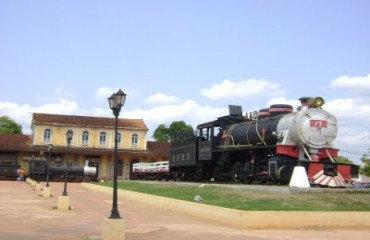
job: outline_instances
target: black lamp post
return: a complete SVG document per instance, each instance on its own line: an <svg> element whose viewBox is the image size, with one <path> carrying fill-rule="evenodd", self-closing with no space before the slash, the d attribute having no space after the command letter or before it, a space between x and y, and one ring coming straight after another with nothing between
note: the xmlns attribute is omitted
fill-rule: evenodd
<svg viewBox="0 0 370 240"><path fill-rule="evenodd" d="M32 168L36 169L35 162L35 155L33 152L31 162L31 170ZM31 172L32 171L30 171L33 176L35 171L35 170ZM36 176L35 177L36 179Z"/></svg>
<svg viewBox="0 0 370 240"><path fill-rule="evenodd" d="M69 158L69 151L70 143L72 139L73 135L73 131L72 130L68 130L66 134L67 142L67 153L65 166L64 183L64 190L62 196L68 196L67 191L67 178L68 172Z"/></svg>
<svg viewBox="0 0 370 240"><path fill-rule="evenodd" d="M49 144L48 149L48 157L46 165L47 169L47 174L46 179L47 183L46 181L46 187L49 187L49 171L50 157L50 153L52 146L52 144Z"/></svg>
<svg viewBox="0 0 370 240"><path fill-rule="evenodd" d="M121 218L118 210L117 203L117 167L118 157L117 146L118 124L118 118L121 108L124 104L125 103L126 95L120 88L116 93L112 94L112 96L108 98L110 108L113 110L113 113L115 117L115 142L114 159L114 163L113 178L114 176L113 185L113 201L110 219L119 219Z"/></svg>

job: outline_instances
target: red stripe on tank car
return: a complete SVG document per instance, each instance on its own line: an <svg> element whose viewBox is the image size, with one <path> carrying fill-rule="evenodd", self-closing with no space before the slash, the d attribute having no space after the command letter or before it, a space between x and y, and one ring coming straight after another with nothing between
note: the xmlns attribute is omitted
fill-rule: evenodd
<svg viewBox="0 0 370 240"><path fill-rule="evenodd" d="M299 157L299 150L298 146L294 145L276 145L276 153L283 155L285 155L297 158Z"/></svg>
<svg viewBox="0 0 370 240"><path fill-rule="evenodd" d="M338 163L337 168L338 173L340 173L344 180L347 181L351 180L351 165L347 165L339 164Z"/></svg>
<svg viewBox="0 0 370 240"><path fill-rule="evenodd" d="M318 155L320 159L323 159L330 158L328 154L327 153L327 151L328 151L331 157L335 158L339 156L338 155L339 150L334 148L327 148L327 150L324 148L320 149L319 148L319 152Z"/></svg>
<svg viewBox="0 0 370 240"><path fill-rule="evenodd" d="M312 178L321 171L323 170L323 165L324 167L323 163L319 162L310 162L307 174L309 178Z"/></svg>
<svg viewBox="0 0 370 240"><path fill-rule="evenodd" d="M293 110L289 108L270 108L269 112L293 112Z"/></svg>

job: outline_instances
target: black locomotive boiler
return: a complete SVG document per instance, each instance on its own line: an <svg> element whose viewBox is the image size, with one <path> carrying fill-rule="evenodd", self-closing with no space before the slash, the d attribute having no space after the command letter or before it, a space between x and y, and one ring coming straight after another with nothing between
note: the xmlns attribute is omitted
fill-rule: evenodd
<svg viewBox="0 0 370 240"><path fill-rule="evenodd" d="M227 181L253 183L260 183L264 182L284 184L289 183L293 170L295 166L304 166L310 184L334 187L342 187L352 179L358 176L359 167L357 165L337 163L335 159L338 155L338 150L332 146L337 135L338 128L335 116L321 108L325 101L320 97L313 98L305 97L301 99L301 106L294 112L292 106L284 104L276 104L244 117L240 106L229 106L230 115L221 117L216 120L198 125L195 137L177 136L171 141L169 165L171 173L175 173L178 179Z"/></svg>

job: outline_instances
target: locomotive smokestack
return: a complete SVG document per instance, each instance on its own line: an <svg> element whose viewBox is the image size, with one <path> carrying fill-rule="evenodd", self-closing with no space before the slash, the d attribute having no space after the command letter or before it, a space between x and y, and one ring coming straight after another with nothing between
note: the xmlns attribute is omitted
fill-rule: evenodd
<svg viewBox="0 0 370 240"><path fill-rule="evenodd" d="M311 97L300 97L302 98L297 99L301 101L301 107L309 106L309 99L311 99Z"/></svg>

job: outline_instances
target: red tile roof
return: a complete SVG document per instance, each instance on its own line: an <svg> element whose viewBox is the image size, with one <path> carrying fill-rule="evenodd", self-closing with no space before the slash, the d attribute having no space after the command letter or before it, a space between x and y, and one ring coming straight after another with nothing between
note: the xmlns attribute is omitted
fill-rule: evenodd
<svg viewBox="0 0 370 240"><path fill-rule="evenodd" d="M167 158L169 157L169 153L170 143L168 142L161 142L151 141L147 141L147 149L153 156L158 157L162 157Z"/></svg>
<svg viewBox="0 0 370 240"><path fill-rule="evenodd" d="M4 134L0 134L0 151L18 151L26 149L30 149L32 145L32 139L31 135L18 134L14 134L2 133Z"/></svg>
<svg viewBox="0 0 370 240"><path fill-rule="evenodd" d="M32 124L58 125L68 126L77 126L94 127L98 127L113 128L115 125L115 118L93 117L85 116L65 115L49 114L37 113L33 113L33 117ZM131 129L147 131L148 129L146 125L142 119L130 119L118 118L118 128L125 129Z"/></svg>

